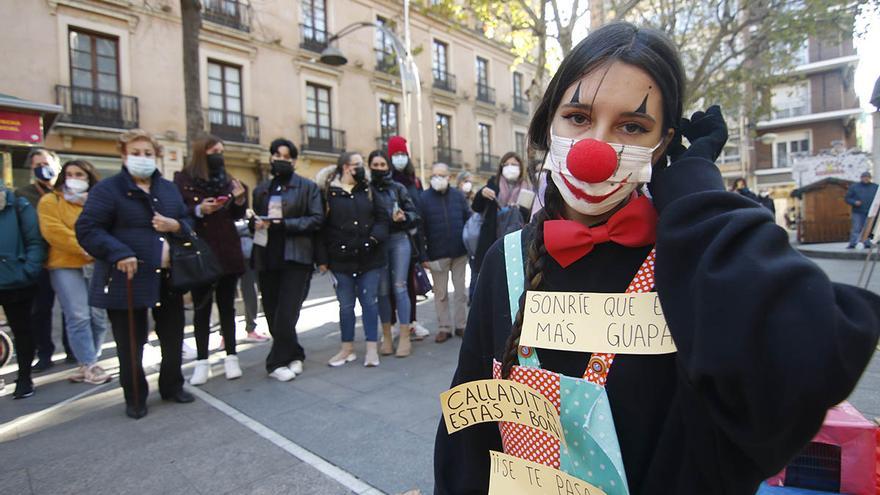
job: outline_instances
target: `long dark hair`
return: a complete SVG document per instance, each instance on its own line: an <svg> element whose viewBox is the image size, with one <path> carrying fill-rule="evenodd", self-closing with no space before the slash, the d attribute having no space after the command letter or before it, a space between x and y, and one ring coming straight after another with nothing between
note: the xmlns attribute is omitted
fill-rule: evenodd
<svg viewBox="0 0 880 495"><path fill-rule="evenodd" d="M506 162L511 158L515 158L519 164L520 168L520 176L517 182L519 183L528 182L527 170L524 162L520 156L515 152L509 151L501 157L495 178L496 180L496 184L500 185L502 178L502 172Z"/></svg>
<svg viewBox="0 0 880 495"><path fill-rule="evenodd" d="M77 159L68 161L62 166L57 179L54 185L54 189L59 192L63 191L66 175L67 167L75 166L83 170L88 175L89 190L101 179L95 167L89 161Z"/></svg>
<svg viewBox="0 0 880 495"><path fill-rule="evenodd" d="M194 140L192 144L192 155L188 163L183 167L183 171L191 177L195 179L207 180L209 176L206 151L217 144L222 142L221 138L211 135L206 135Z"/></svg>
<svg viewBox="0 0 880 495"><path fill-rule="evenodd" d="M391 163L386 153L381 150L377 149L370 152L367 159L366 164L368 168L374 158L379 157L383 158L388 166L391 167Z"/></svg>
<svg viewBox="0 0 880 495"><path fill-rule="evenodd" d="M653 29L640 28L628 23L619 22L609 24L596 30L578 44L563 61L550 83L532 119L529 130L530 143L536 150L545 151L549 150L550 128L556 111L566 90L584 75L615 61L626 63L644 70L658 85L662 98L664 130L676 128L683 111L685 75L676 49L666 35ZM536 215L534 222L534 233L526 249L525 289L520 298L520 309L515 316L503 357L502 376L508 378L512 367L516 363L522 324L526 290L541 290L544 271L548 258L544 240L544 221L563 217L565 204L554 182L549 176L550 171L545 171L547 185L544 197L544 209Z"/></svg>

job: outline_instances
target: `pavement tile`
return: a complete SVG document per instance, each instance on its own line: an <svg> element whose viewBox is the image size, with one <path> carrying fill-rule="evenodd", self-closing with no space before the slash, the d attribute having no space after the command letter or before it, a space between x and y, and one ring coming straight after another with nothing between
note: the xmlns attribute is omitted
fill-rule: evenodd
<svg viewBox="0 0 880 495"><path fill-rule="evenodd" d="M22 495L34 493L31 488L28 470L23 468L12 470L6 470L0 465L0 483L3 493L12 494L18 494Z"/></svg>
<svg viewBox="0 0 880 495"><path fill-rule="evenodd" d="M269 475L255 482L242 484L227 493L231 495L237 495L243 493L247 493L251 495L284 495L294 493L298 495L349 495L354 493L336 482L330 480L324 475L310 466L301 463L281 472Z"/></svg>

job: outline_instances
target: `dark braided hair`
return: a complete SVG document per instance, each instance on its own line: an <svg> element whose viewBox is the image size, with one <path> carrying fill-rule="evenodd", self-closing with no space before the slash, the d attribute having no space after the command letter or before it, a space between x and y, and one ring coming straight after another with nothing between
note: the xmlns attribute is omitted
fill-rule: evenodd
<svg viewBox="0 0 880 495"><path fill-rule="evenodd" d="M534 222L534 233L526 251L525 284L523 293L520 297L520 306L513 323L510 336L508 338L504 354L501 373L503 378L508 378L513 365L516 364L523 321L526 292L530 290L538 290L542 288L544 271L548 257L544 241L544 221L562 218L564 211L564 201L554 181L549 178L550 171L546 171L547 186L544 197L544 207L536 216Z"/></svg>

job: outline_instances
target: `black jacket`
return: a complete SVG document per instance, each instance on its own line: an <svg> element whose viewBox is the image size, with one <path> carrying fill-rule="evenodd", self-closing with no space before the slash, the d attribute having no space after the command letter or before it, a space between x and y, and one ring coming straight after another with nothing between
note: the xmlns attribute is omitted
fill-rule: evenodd
<svg viewBox="0 0 880 495"><path fill-rule="evenodd" d="M282 198L282 213L285 238L283 257L284 261L305 264L314 264L314 236L323 223L324 217L320 190L315 183L294 173L286 185L274 186L272 180L264 181L255 188L253 194L253 209L257 216L267 216L269 199L272 193L271 188L278 188ZM254 245L252 260L253 269L265 271L267 264L266 258L267 251L265 247Z"/></svg>
<svg viewBox="0 0 880 495"><path fill-rule="evenodd" d="M370 191L371 185L357 184L350 194L334 181L325 193L326 212L326 221L319 235L317 254L317 264L328 265L332 271L351 274L364 272L384 266L386 262L385 252L380 245L388 239L390 217L382 200L378 199L375 191Z"/></svg>
<svg viewBox="0 0 880 495"><path fill-rule="evenodd" d="M420 222L420 217L416 205L412 199L406 187L402 184L389 179L384 181L374 181L372 184L376 199L382 202L386 209L390 219L393 211L394 203L396 202L405 215L405 220L401 222L390 221L389 232L394 233L408 231L419 226Z"/></svg>
<svg viewBox="0 0 880 495"><path fill-rule="evenodd" d="M497 201L487 199L482 194L483 187L475 195L472 205L472 211L483 214L484 219L480 232L475 259L475 265L479 271L488 250L497 239L496 233L497 227L497 221L498 205ZM500 191L496 178L494 177L489 180L484 188L488 188L494 191L497 197ZM524 222L528 222L530 213L526 208L520 207L521 214L523 215Z"/></svg>
<svg viewBox="0 0 880 495"><path fill-rule="evenodd" d="M427 248L427 259L432 261L444 258L456 258L467 254L462 238L464 226L470 216L470 212L463 193L455 188L449 188L443 193L437 191L432 188L422 192L420 207L421 216L424 220L423 227Z"/></svg>
<svg viewBox="0 0 880 495"><path fill-rule="evenodd" d="M685 158L654 177L655 205L660 212L656 250L656 289L678 350L677 354L653 356L617 355L608 376L607 388L631 494L636 495L683 494L754 494L761 481L778 472L817 433L827 409L849 396L870 359L880 331L880 297L864 290L830 282L821 269L790 246L786 232L776 224L767 210L742 196L724 191L720 173L711 161ZM502 241L489 250L479 278L453 384L492 377L492 358L501 359L511 326ZM449 436L441 421L435 443L435 494L486 494L489 475L489 449L502 450L497 423L478 424ZM588 255L564 269L551 258L546 258L542 291L623 292L651 248L627 248L610 242L597 245ZM581 377L590 357L588 353L538 350L544 368L570 376ZM526 226L522 241L530 240L534 227Z"/></svg>

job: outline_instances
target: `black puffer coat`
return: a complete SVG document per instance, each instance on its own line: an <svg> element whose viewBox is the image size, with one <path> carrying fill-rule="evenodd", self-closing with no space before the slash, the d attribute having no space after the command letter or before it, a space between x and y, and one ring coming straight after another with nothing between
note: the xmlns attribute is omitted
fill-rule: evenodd
<svg viewBox="0 0 880 495"><path fill-rule="evenodd" d="M349 194L338 181L334 180L325 192L325 223L319 234L316 253L317 263L321 265L328 265L331 271L345 273L362 273L384 266L386 262L386 255L380 244L388 240L390 217L383 201L379 199L376 191L366 184L358 184Z"/></svg>

